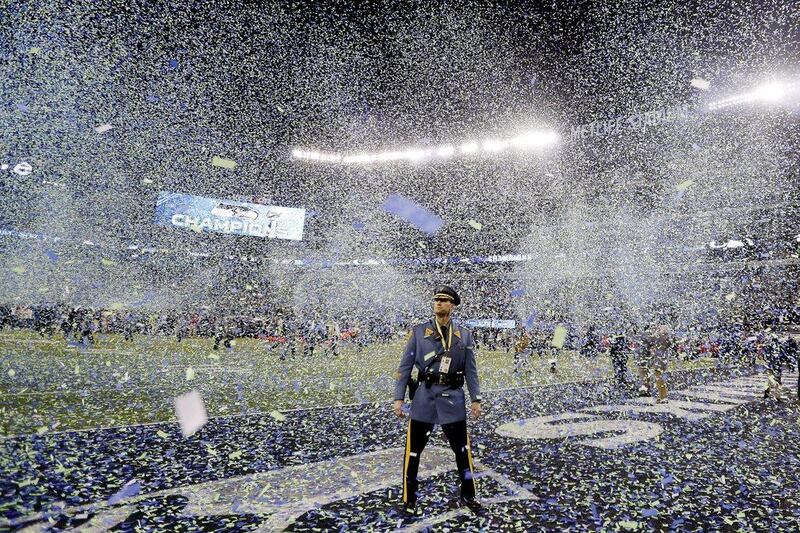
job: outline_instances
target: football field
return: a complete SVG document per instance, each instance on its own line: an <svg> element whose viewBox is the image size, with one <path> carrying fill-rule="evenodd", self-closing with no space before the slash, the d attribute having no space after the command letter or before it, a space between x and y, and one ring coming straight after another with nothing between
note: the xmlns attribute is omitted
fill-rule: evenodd
<svg viewBox="0 0 800 533"><path fill-rule="evenodd" d="M174 337L136 337L128 343L119 334L99 335L95 347L85 347L66 342L60 334L52 338L25 331L6 330L0 334L0 436L174 421L173 399L191 390L199 391L210 416L228 416L359 403L390 401L393 393L393 374L399 362L403 347L402 336L390 344L371 344L361 351L345 343L337 357L318 348L313 356L304 356L299 348L296 355L281 360L279 350L266 341L251 339L237 339L232 349L213 350L213 339L191 338L178 342ZM479 366L482 388L486 390L571 381L605 379L611 375L610 361L604 355L589 361L569 352L553 354L558 360L556 374L549 373L548 355L531 357L525 371L514 373L513 354L502 351L479 350ZM709 366L713 362L702 360L690 366Z"/></svg>
<svg viewBox="0 0 800 533"><path fill-rule="evenodd" d="M233 350L211 351L211 340L137 339L132 343L104 336L94 349L80 349L34 335L4 332L3 341L3 437L0 441L0 528L17 531L466 531L595 530L612 531L695 530L788 531L797 527L800 513L800 412L792 391L782 403L761 397L765 378L758 367L745 369L715 368L709 360L669 372L670 403L665 405L618 390L611 385L608 360L586 361L571 353L561 354L556 375L549 373L547 359L533 358L530 371L515 376L509 353L481 352L478 361L485 392L485 417L468 422L483 513L477 514L457 505L457 479L452 455L438 428L422 456L420 517L408 517L398 512L406 421L390 415L391 376L399 356L400 344L343 350L338 358L319 355L283 361L261 341L239 341ZM200 391L211 420L194 436L183 438L174 417L172 399L191 390ZM795 392L797 374L785 374L784 385Z"/></svg>

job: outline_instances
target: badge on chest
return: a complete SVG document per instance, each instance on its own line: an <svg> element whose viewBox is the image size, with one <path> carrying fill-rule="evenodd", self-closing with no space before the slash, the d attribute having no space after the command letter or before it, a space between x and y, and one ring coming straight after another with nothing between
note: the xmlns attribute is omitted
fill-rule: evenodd
<svg viewBox="0 0 800 533"><path fill-rule="evenodd" d="M452 359L449 353L445 353L440 361L439 370L440 373L448 373L449 371Z"/></svg>

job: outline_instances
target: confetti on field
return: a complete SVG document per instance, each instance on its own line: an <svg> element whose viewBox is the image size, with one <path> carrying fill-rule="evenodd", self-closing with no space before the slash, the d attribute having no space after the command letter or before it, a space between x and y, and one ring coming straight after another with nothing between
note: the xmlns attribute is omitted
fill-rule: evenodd
<svg viewBox="0 0 800 533"><path fill-rule="evenodd" d="M104 258L102 258L101 261L102 265L105 266L113 266L117 265L117 262L115 261Z"/></svg>
<svg viewBox="0 0 800 533"><path fill-rule="evenodd" d="M732 293L728 293L725 297L726 301L733 301L736 297L736 293L734 292L730 292Z"/></svg>
<svg viewBox="0 0 800 533"><path fill-rule="evenodd" d="M200 395L197 391L193 391L174 399L175 410L181 429L184 438L191 436L204 426L208 420L206 410L202 399Z"/></svg>
<svg viewBox="0 0 800 533"><path fill-rule="evenodd" d="M228 159L215 156L214 155L211 162L212 166L228 169L233 169L238 165L235 161Z"/></svg>
<svg viewBox="0 0 800 533"><path fill-rule="evenodd" d="M694 185L695 185L695 181L693 180L686 180L676 185L676 190L681 191L685 191Z"/></svg>
<svg viewBox="0 0 800 533"><path fill-rule="evenodd" d="M481 230L484 226L479 222L473 219L469 219L467 222L473 229L477 230Z"/></svg>
<svg viewBox="0 0 800 533"><path fill-rule="evenodd" d="M710 89L710 82L702 78L693 78L691 81L691 86L704 91Z"/></svg>
<svg viewBox="0 0 800 533"><path fill-rule="evenodd" d="M190 381L194 379L196 375L196 370L192 367L187 367L185 370L185 379L186 381Z"/></svg>
<svg viewBox="0 0 800 533"><path fill-rule="evenodd" d="M96 133L102 134L107 132L114 128L111 124L101 124L103 125L96 126L94 129Z"/></svg>

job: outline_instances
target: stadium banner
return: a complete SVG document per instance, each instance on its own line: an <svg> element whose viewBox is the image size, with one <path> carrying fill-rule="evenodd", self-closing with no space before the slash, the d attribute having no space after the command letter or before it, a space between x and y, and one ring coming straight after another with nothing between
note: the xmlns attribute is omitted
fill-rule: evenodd
<svg viewBox="0 0 800 533"><path fill-rule="evenodd" d="M160 192L156 203L155 224L182 227L196 230L257 237L296 240L302 240L306 209L264 205L230 200L201 197L182 193Z"/></svg>
<svg viewBox="0 0 800 533"><path fill-rule="evenodd" d="M486 328L509 329L513 329L516 325L516 321L514 320L494 319L489 318L485 319L469 319L461 322L465 327L472 328Z"/></svg>

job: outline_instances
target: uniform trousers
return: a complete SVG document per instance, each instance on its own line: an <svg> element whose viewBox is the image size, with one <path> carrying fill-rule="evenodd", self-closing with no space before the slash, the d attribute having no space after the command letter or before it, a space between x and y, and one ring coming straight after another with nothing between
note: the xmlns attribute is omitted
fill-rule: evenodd
<svg viewBox="0 0 800 533"><path fill-rule="evenodd" d="M408 505L415 505L417 500L418 482L417 478L420 456L426 445L435 425L411 419L408 424L403 473L403 501ZM467 498L473 498L476 493L473 464L471 454L466 420L440 425L456 457L456 463L461 483L461 496Z"/></svg>

